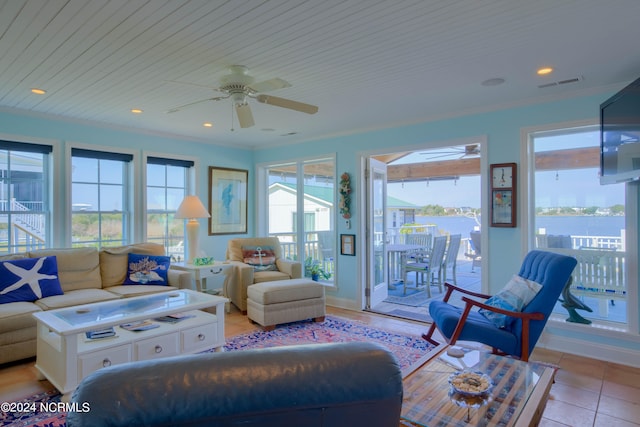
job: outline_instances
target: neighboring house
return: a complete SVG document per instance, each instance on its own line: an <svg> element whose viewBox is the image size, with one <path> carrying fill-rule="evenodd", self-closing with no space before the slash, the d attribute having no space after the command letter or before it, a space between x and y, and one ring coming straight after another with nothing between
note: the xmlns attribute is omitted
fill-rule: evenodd
<svg viewBox="0 0 640 427"><path fill-rule="evenodd" d="M270 209L269 216L269 230L273 233L291 233L295 231L295 227L297 215L296 197L297 191L295 184L283 183L275 183L269 186ZM305 230L312 231L332 230L331 223L334 196L334 190L332 186L305 185L304 209L305 221ZM387 196L387 228L394 229L406 223L410 223L415 221L416 212L420 207L411 203L393 197Z"/></svg>
<svg viewBox="0 0 640 427"><path fill-rule="evenodd" d="M296 230L297 216L296 196L297 192L296 185L287 183L274 183L269 188L270 209L269 216L269 229L271 233L292 233ZM333 187L327 186L321 186L305 185L304 210L304 222L306 230L311 231L332 230L331 223L334 195L334 191Z"/></svg>
<svg viewBox="0 0 640 427"><path fill-rule="evenodd" d="M387 198L387 229L393 229L398 228L404 224L415 222L416 213L420 206L389 196Z"/></svg>

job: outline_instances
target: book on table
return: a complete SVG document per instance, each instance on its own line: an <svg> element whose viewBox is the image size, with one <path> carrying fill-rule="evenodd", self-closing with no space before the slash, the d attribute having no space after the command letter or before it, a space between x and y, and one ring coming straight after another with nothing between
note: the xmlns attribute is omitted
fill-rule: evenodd
<svg viewBox="0 0 640 427"><path fill-rule="evenodd" d="M173 313L175 314L171 314L164 316L159 317L154 319L155 320L163 322L175 323L191 318L195 317L195 315L194 314L184 313Z"/></svg>
<svg viewBox="0 0 640 427"><path fill-rule="evenodd" d="M88 339L98 339L111 337L115 336L115 331L113 327L107 327L109 328L98 329L100 330L87 331L85 334Z"/></svg>
<svg viewBox="0 0 640 427"><path fill-rule="evenodd" d="M143 320L139 321L121 324L120 327L127 330L132 331L143 331L156 328L160 326L160 325L149 320Z"/></svg>

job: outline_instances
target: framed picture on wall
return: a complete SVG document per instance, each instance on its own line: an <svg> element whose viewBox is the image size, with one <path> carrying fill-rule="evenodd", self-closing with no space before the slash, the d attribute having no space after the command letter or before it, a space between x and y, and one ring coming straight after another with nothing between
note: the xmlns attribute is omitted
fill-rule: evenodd
<svg viewBox="0 0 640 427"><path fill-rule="evenodd" d="M342 255L355 256L355 235L351 234L342 234L340 243L341 253Z"/></svg>
<svg viewBox="0 0 640 427"><path fill-rule="evenodd" d="M245 234L248 232L247 227L247 193L248 171L244 170L216 167L211 166L209 169L209 211L211 216L209 220L209 235L236 234Z"/></svg>

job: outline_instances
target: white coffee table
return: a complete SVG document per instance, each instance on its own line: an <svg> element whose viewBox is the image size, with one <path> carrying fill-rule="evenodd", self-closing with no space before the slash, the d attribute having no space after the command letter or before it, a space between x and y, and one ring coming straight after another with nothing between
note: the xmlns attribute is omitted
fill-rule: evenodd
<svg viewBox="0 0 640 427"><path fill-rule="evenodd" d="M221 352L224 344L224 306L228 299L191 290L175 290L161 293L52 310L33 314L37 321L37 354L36 367L41 375L52 383L63 395L65 401L84 377L100 368L122 363L200 352L213 348ZM155 321L157 328L136 332L123 329L119 325L136 321L151 319L177 313L187 313L194 316L175 323ZM117 336L92 340L86 338L86 332L113 326ZM199 311L205 308L214 308L209 312Z"/></svg>

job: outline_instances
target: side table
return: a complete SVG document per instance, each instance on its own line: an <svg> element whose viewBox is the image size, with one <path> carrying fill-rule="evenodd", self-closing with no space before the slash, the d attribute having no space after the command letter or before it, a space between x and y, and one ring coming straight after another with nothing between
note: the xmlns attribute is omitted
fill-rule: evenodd
<svg viewBox="0 0 640 427"><path fill-rule="evenodd" d="M190 272L195 282L197 291L216 295L221 293L222 297L227 297L227 288L231 275L233 272L233 264L222 262L214 262L213 264L205 265L196 265L184 262L175 262L171 264L171 268ZM222 289L211 289L207 287L207 278L214 278L219 277L220 273L224 275ZM226 309L228 314L230 310L230 306L227 302Z"/></svg>

